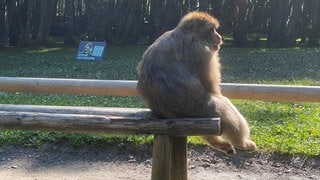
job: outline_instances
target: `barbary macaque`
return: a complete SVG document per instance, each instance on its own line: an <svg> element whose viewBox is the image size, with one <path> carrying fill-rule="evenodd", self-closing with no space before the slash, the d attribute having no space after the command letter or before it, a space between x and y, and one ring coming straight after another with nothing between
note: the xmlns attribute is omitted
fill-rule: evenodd
<svg viewBox="0 0 320 180"><path fill-rule="evenodd" d="M221 121L221 136L209 135L202 137L213 148L231 155L236 153L234 147L246 150L256 150L256 145L250 138L250 132L247 122L234 105L228 99L221 94L220 85L221 78L218 52L222 43L222 38L216 30L219 26L218 20L206 13L194 11L189 13L183 17L179 23L173 30L166 32L155 41L146 51L143 55L142 59L137 68L138 80L137 88L139 93L146 102L148 106L156 116L164 118L197 118L220 117Z"/></svg>

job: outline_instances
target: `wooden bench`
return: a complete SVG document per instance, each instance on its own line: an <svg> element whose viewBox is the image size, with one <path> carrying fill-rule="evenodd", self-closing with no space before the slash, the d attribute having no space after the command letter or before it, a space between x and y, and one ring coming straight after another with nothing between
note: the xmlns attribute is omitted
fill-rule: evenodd
<svg viewBox="0 0 320 180"><path fill-rule="evenodd" d="M89 133L128 134L154 134L152 171L152 179L157 180L170 179L174 180L178 179L187 180L187 135L220 134L220 122L218 118L180 119L154 119L149 109L122 108L83 107L59 106L22 105L16 105L0 104L0 129L36 130L47 131L61 131L66 132Z"/></svg>
<svg viewBox="0 0 320 180"><path fill-rule="evenodd" d="M64 106L23 105L0 104L0 129L25 130L55 131L84 133L130 134L154 134L152 169L152 180L162 180L166 179L175 180L187 180L187 136L194 135L214 134L219 136L220 132L220 123L219 118L199 118L177 119L155 119L149 109L127 108L103 107L86 107ZM51 87L44 88L45 85L36 81L29 82L28 85L22 85L18 83L13 83L11 87L2 81L0 84L0 90L19 92L44 92L59 93L70 92L70 82L59 81L67 84L64 86L60 85L55 88ZM121 90L111 91L114 93L128 94L128 92L121 92ZM78 94L84 92L78 92L84 88L79 89L75 88L75 92L70 93ZM86 93L100 94L96 92L91 92L87 89ZM48 79L41 79L41 80L45 81ZM104 90L108 91L108 87ZM71 83L76 83L76 80ZM17 78L18 81L22 79Z"/></svg>
<svg viewBox="0 0 320 180"><path fill-rule="evenodd" d="M23 105L16 105L0 104L0 129L40 130L45 131L59 131L85 133L147 134L154 134L152 172L152 180L187 180L187 136L208 134L217 135L221 134L220 129L220 122L218 118L165 119L158 119L154 118L148 109L100 107L81 107L59 106ZM0 77L0 91L15 92L33 92L60 93L83 94L109 95L126 96L137 96L136 81L98 80L70 79L32 78ZM316 86L293 86L271 85L226 84L221 84L223 94L231 98L257 100L299 101L320 102L320 87Z"/></svg>

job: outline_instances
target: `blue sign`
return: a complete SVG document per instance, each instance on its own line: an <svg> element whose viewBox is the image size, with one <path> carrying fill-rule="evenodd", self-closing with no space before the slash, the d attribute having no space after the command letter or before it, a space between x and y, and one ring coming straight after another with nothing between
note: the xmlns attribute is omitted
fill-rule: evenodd
<svg viewBox="0 0 320 180"><path fill-rule="evenodd" d="M90 41L81 41L79 45L79 46L76 59L79 60L103 60L104 50L106 46L106 42Z"/></svg>

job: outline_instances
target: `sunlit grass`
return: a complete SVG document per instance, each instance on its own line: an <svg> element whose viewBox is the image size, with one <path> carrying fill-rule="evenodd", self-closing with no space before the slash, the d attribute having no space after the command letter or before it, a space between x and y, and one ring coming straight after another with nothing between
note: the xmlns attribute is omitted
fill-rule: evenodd
<svg viewBox="0 0 320 180"><path fill-rule="evenodd" d="M240 109L248 119L251 129L253 139L257 144L261 151L279 152L284 153L295 154L320 155L320 131L317 130L320 128L320 103L289 103L269 102L255 101L257 102L243 101L235 101L235 104L240 107Z"/></svg>
<svg viewBox="0 0 320 180"><path fill-rule="evenodd" d="M108 46L103 61L99 62L75 61L76 47L62 47L38 48L12 48L0 49L0 76L41 77L94 79L125 79L132 80L136 79L135 69L145 48L144 46ZM252 138L257 144L260 151L294 154L319 155L320 151L320 103L313 103L291 102L292 103L253 101L246 101L232 100L248 120L252 134ZM223 48L220 53L222 66L223 82L243 83L309 85L320 86L320 54L319 49L292 48L286 49L251 48ZM0 131L0 145L9 144L31 146L40 146L45 142L52 142L56 143L68 141L75 146L90 145L101 145L107 143L119 143L148 144L152 142L152 136L138 136L91 134L57 133L48 132ZM111 96L52 94L40 93L36 94L28 93L14 93L0 92L0 104L30 104L82 106L119 107L146 107L139 97L119 97ZM199 137L189 137L189 143L196 144L203 143Z"/></svg>

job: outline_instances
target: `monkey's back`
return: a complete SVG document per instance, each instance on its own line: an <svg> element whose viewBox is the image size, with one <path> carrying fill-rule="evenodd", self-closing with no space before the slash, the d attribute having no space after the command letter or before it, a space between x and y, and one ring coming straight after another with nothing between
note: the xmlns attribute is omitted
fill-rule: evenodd
<svg viewBox="0 0 320 180"><path fill-rule="evenodd" d="M172 117L199 117L209 113L203 113L209 111L208 103L210 100L210 96L202 82L199 78L198 75L193 72L188 62L191 62L193 57L186 47L178 47L184 44L183 39L181 39L171 32L167 32L155 41L145 52L137 69L138 73L138 83L137 87L140 94L147 103L149 107L156 115L169 118ZM205 115L206 116L212 117L212 115Z"/></svg>

